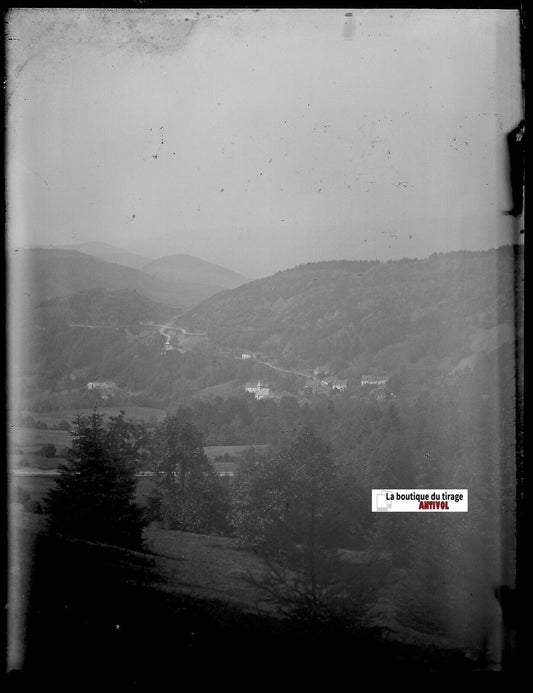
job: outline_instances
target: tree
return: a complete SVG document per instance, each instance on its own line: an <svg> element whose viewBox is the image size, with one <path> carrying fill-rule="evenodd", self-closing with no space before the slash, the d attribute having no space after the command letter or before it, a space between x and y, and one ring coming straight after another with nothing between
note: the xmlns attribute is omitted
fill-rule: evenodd
<svg viewBox="0 0 533 693"><path fill-rule="evenodd" d="M41 449L41 455L46 458L54 458L56 455L57 450L55 445L51 443L49 443L44 445Z"/></svg>
<svg viewBox="0 0 533 693"><path fill-rule="evenodd" d="M355 566L346 560L342 550L350 541L350 529L346 523L346 515L339 511L338 502L343 496L339 491L340 479L333 464L328 446L318 437L311 425L305 425L289 448L273 457L253 460L243 466L236 479L232 511L232 517L237 537L241 543L252 548L263 558L266 569L262 577L247 576L249 580L265 594L266 601L274 601L284 615L305 619L315 624L349 616L361 619L368 603L368 595L363 599L363 591L378 587L377 579L368 580L368 571L375 571L375 566Z"/></svg>
<svg viewBox="0 0 533 693"><path fill-rule="evenodd" d="M89 417L78 416L73 422L72 441L67 464L61 465L55 487L50 490L45 502L46 511L49 515L49 527L50 531L135 548L142 546L142 531L145 524L141 508L133 501L136 488L135 460L127 433L133 425L124 421L124 412L110 420L108 427L104 428L102 415L95 410Z"/></svg>
<svg viewBox="0 0 533 693"><path fill-rule="evenodd" d="M149 501L154 518L161 520L166 528L197 532L224 532L226 527L226 493L204 451L204 443L200 429L179 415L168 416L154 430L151 441L152 468L155 474L157 488Z"/></svg>

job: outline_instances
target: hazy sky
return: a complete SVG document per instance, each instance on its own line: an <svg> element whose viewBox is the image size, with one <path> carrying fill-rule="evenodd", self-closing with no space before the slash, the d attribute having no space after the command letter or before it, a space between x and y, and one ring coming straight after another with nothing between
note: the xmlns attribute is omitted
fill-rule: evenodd
<svg viewBox="0 0 533 693"><path fill-rule="evenodd" d="M506 176L507 158L505 135L522 118L518 13L507 10L354 10L350 18L344 10L185 11L181 10L29 10L12 10L8 28L8 231L11 244L61 244L100 240L157 255L169 252L191 253L256 277L309 260L340 257L354 258L415 256L446 249L490 247L509 240L509 219L500 213L511 206Z"/></svg>

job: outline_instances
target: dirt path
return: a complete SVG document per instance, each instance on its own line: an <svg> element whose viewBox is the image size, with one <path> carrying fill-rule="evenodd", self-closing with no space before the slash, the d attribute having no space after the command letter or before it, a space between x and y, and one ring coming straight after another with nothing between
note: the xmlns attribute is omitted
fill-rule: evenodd
<svg viewBox="0 0 533 693"><path fill-rule="evenodd" d="M274 365L268 362L255 359L251 359L257 363L268 367L279 372L282 372L296 375L307 378L312 378L312 375L305 372L288 369L284 369Z"/></svg>

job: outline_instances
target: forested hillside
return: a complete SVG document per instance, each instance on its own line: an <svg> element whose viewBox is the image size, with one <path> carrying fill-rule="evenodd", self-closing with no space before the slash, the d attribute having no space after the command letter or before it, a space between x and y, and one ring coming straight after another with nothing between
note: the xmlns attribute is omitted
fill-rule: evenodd
<svg viewBox="0 0 533 693"><path fill-rule="evenodd" d="M211 341L217 345L255 350L288 365L309 365L328 364L336 371L352 366L365 370L372 367L387 370L410 369L414 365L427 371L445 373L481 350L493 348L514 336L514 277L516 248L508 246L485 252L459 252L435 255L423 260L412 259L374 263L341 261L311 263L258 280L211 298L190 311L183 319L190 329L206 330Z"/></svg>
<svg viewBox="0 0 533 693"><path fill-rule="evenodd" d="M114 291L98 288L44 301L39 305L37 314L40 321L44 326L52 321L69 324L73 323L100 326L130 327L145 322L161 322L167 320L175 314L175 309L171 306L160 304L152 301L134 290L126 289Z"/></svg>
<svg viewBox="0 0 533 693"><path fill-rule="evenodd" d="M273 370L254 361L240 361L241 350L259 351L259 359L298 371L325 368L348 381L349 394L357 394L362 373L387 372L396 393L407 397L470 371L482 355L494 353L502 346L513 344L515 338L514 273L516 248L504 247L494 251L437 255L427 259L382 263L333 262L305 265L222 293L207 300L177 321L192 330L207 330L207 337L184 351L162 351L165 340L155 325L150 328L146 323L162 323L174 316L175 309L155 302L136 291L93 289L43 302L20 328L19 337L25 348L19 366L27 386L25 395L37 410L73 406L80 397L86 407L93 403L84 387L89 380L112 380L121 388L120 403L164 408L188 403L192 397L243 396L245 381L261 378L274 383L277 392L298 395L305 379L295 374ZM100 326L96 330L82 325Z"/></svg>

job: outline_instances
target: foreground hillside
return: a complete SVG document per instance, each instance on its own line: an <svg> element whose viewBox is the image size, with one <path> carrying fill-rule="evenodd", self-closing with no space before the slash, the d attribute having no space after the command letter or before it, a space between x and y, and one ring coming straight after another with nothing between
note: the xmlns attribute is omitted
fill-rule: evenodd
<svg viewBox="0 0 533 693"><path fill-rule="evenodd" d="M38 517L27 516L16 532L22 550L11 570L16 571L17 585L31 584L26 602L14 600L10 603L11 612L25 617L26 629L22 637L18 630L10 643L11 684L31 688L47 683L74 685L105 681L119 684L119 689L164 687L176 674L176 652L179 656L179 673L212 680L237 660L261 669L267 660L301 675L301 665L311 654L324 670L334 665L339 671L356 656L358 671L371 674L385 665L395 673L435 672L448 671L459 675L473 670L473 661L447 643L439 647L428 640L415 644L381 636L379 630L324 626L311 632L300 624L283 621L258 606L256 597L242 579L248 569L258 570L257 559L245 552L235 550L228 539L171 532L151 532L149 553L141 553L101 544L50 538L41 531L42 523L29 523ZM216 587L205 587L211 578Z"/></svg>

